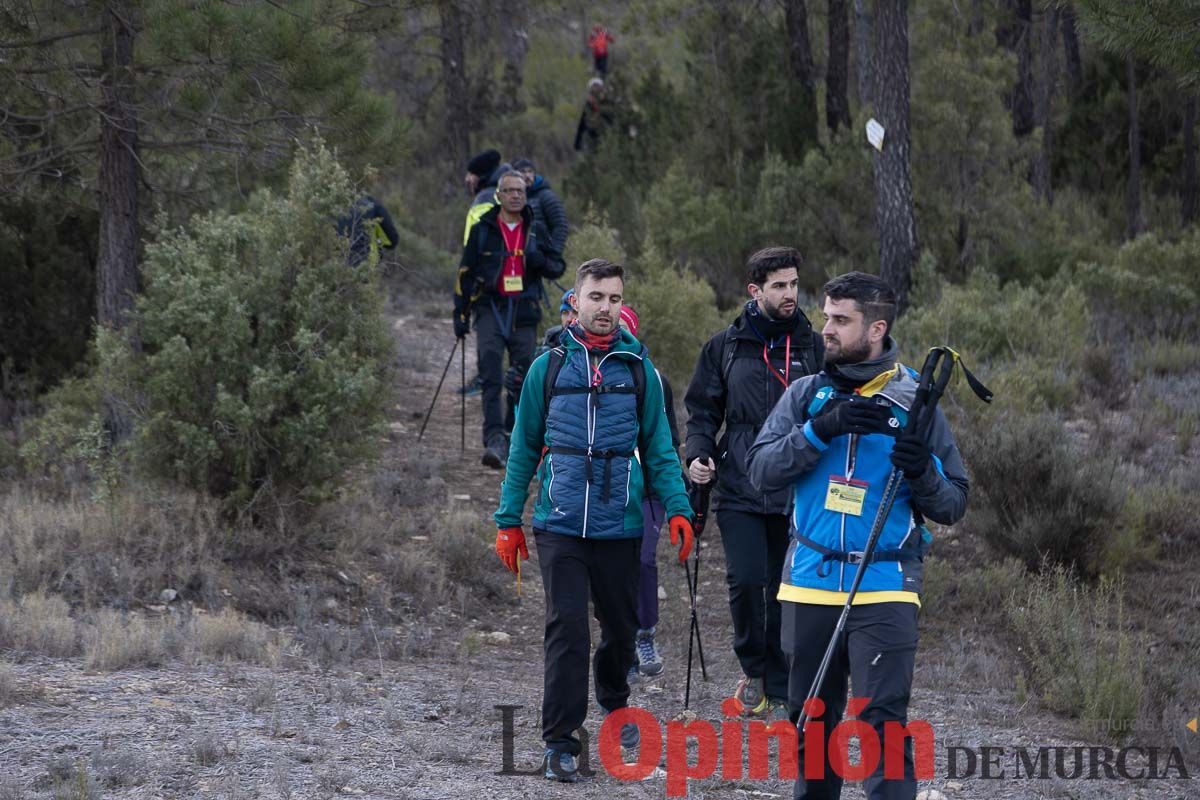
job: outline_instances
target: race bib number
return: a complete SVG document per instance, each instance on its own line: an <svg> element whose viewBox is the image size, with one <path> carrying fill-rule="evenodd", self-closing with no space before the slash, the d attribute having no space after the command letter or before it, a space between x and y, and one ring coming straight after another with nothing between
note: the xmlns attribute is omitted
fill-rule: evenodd
<svg viewBox="0 0 1200 800"><path fill-rule="evenodd" d="M504 292L517 293L523 291L523 280L522 276L516 275L505 275L503 282Z"/></svg>

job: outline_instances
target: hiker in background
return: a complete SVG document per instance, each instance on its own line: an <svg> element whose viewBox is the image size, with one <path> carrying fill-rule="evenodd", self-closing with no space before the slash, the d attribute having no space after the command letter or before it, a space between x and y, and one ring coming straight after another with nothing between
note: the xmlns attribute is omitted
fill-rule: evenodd
<svg viewBox="0 0 1200 800"><path fill-rule="evenodd" d="M471 229L487 211L495 207L498 203L496 193L499 177L511 169L510 165L503 163L499 151L492 149L479 153L468 161L464 182L468 192L472 197L466 216L464 231L464 246ZM482 379L478 371L471 380L466 382L455 391L460 394L469 396L482 393Z"/></svg>
<svg viewBox="0 0 1200 800"><path fill-rule="evenodd" d="M787 492L793 500L792 534L781 588L783 644L789 663L789 712L795 724L845 604L878 508L893 469L901 470L904 477L864 575L819 694L825 710L813 720L824 723L824 779L796 779L795 799L838 798L842 781L829 765L829 736L841 720L846 703L848 677L856 697L870 698L858 715L884 742L885 724L906 725L918 638L917 621L924 557L932 540L923 519L950 526L964 515L969 487L963 463L942 411L936 409L928 436L900 433L917 389L916 373L898 364L898 347L889 335L898 309L890 286L877 276L852 271L825 284L825 371L793 384L769 416L747 455L749 482L763 493ZM884 780L884 758L862 788L871 800L909 800L917 794L911 739L904 736L903 778ZM799 763L807 763L801 736Z"/></svg>
<svg viewBox="0 0 1200 800"><path fill-rule="evenodd" d="M487 211L471 229L463 253L455 289L454 320L455 336L465 337L473 320L476 337L478 368L482 385L484 465L494 468L502 468L507 460L508 445L500 390L504 382L504 354L507 349L510 367L516 368L518 381L522 379L533 357L537 327L541 317L540 301L544 295L542 279L559 277L540 252L531 211L526 204L525 184L521 174L510 172L499 177L500 205ZM510 386L510 395L516 395L520 382L514 387Z"/></svg>
<svg viewBox="0 0 1200 800"><path fill-rule="evenodd" d="M560 345L562 333L578 316L572 304L572 299L576 290L572 288L565 291L561 297L559 310L560 314L560 324L553 326L546 331L542 342L538 349L535 357L540 355Z"/></svg>
<svg viewBox="0 0 1200 800"><path fill-rule="evenodd" d="M539 237L548 260L562 262L569 233L569 224L564 204L544 177L536 173L536 167L530 159L523 158L515 161L512 167L523 175L527 188L527 201L534 214L535 224L545 227L545 233ZM566 271L564 262L561 271Z"/></svg>
<svg viewBox="0 0 1200 800"><path fill-rule="evenodd" d="M635 661L637 576L643 529L641 506L645 478L667 510L672 541L683 561L693 546L691 511L668 427L661 384L643 345L617 324L623 298L623 267L597 258L578 267L572 301L580 317L564 331L562 347L540 356L529 369L522 391L499 507L494 516L498 529L495 550L504 564L520 578L520 561L529 557L522 526L529 485L536 470L541 487L533 509L533 526L545 598L544 679L542 733L545 744L545 778L575 782L581 744L575 733L587 719L590 636L588 606L590 596L602 637L594 655L595 697L606 714L627 705L630 692L626 674ZM621 745L630 749L640 742L637 725L625 724L620 732ZM642 469L635 469L634 449L641 453Z"/></svg>
<svg viewBox="0 0 1200 800"><path fill-rule="evenodd" d="M486 212L498 204L497 189L500 176L511 170L511 165L502 162L501 154L497 150L489 149L471 158L467 165L464 183L472 196L472 200L467 212L464 230L464 245L471 229Z"/></svg>
<svg viewBox="0 0 1200 800"><path fill-rule="evenodd" d="M606 97L604 81L598 78L592 78L588 84L588 92L577 128L574 144L574 150L593 149L598 143L602 132L614 119Z"/></svg>
<svg viewBox="0 0 1200 800"><path fill-rule="evenodd" d="M346 262L351 266L357 266L370 256L377 260L380 248L391 250L397 246L399 234L387 209L370 195L365 195L356 202L348 213L337 219L336 226L338 235L349 239L349 250Z"/></svg>
<svg viewBox="0 0 1200 800"><path fill-rule="evenodd" d="M703 348L685 398L688 411L686 454L691 481L703 485L716 481L714 504L726 560L726 574L733 627L733 646L744 675L733 692L749 714L764 714L772 702L781 712L788 694L787 662L780 644L780 604L776 597L788 542L789 493L784 489L765 495L748 482L745 456L765 419L790 384L819 370L823 356L822 341L798 306L798 270L803 260L794 248L770 247L754 253L747 261L750 300L729 328L714 335Z"/></svg>
<svg viewBox="0 0 1200 800"><path fill-rule="evenodd" d="M588 38L588 45L593 57L595 71L603 78L607 76L609 48L611 44L615 43L615 39L603 25L598 23L593 26Z"/></svg>
<svg viewBox="0 0 1200 800"><path fill-rule="evenodd" d="M648 486L641 504L643 524L637 604L638 630L636 634L636 647L637 663L629 668L629 680L636 680L638 676L655 676L663 673L664 663L655 641L658 618L658 577L656 553L661 528L667 518L663 504ZM680 442L671 385L665 375L658 371L657 375L662 385L665 411L673 449L678 453ZM637 338L639 331L639 316L631 306L623 305L619 317L620 325Z"/></svg>

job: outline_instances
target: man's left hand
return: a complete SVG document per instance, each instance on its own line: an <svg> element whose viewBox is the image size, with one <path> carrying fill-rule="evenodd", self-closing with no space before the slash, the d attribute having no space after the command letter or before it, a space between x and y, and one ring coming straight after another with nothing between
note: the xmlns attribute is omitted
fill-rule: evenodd
<svg viewBox="0 0 1200 800"><path fill-rule="evenodd" d="M694 542L694 533L692 525L688 518L682 515L675 515L669 519L670 540L672 545L679 545L679 559L681 563L685 562L692 549Z"/></svg>
<svg viewBox="0 0 1200 800"><path fill-rule="evenodd" d="M928 444L919 436L912 434L905 434L898 437L894 443L890 457L894 466L902 471L906 479L913 480L921 477L929 467L931 454Z"/></svg>

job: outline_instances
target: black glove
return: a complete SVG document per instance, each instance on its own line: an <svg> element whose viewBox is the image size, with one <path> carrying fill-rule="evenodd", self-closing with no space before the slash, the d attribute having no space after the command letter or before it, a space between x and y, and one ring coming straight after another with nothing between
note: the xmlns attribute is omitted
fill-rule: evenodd
<svg viewBox="0 0 1200 800"><path fill-rule="evenodd" d="M892 433L888 422L892 417L889 406L877 403L874 399L856 396L840 403L830 411L812 420L813 432L823 441L827 443L837 436L852 434Z"/></svg>
<svg viewBox="0 0 1200 800"><path fill-rule="evenodd" d="M902 471L905 478L911 480L919 478L928 470L931 458L931 452L927 443L920 437L914 434L904 434L897 438L893 446L890 458L894 466Z"/></svg>
<svg viewBox="0 0 1200 800"><path fill-rule="evenodd" d="M462 314L456 310L453 315L454 334L457 338L462 339L469 333L470 327L469 318Z"/></svg>
<svg viewBox="0 0 1200 800"><path fill-rule="evenodd" d="M525 375L526 368L519 365L514 365L507 370L503 379L503 386L507 391L516 396L520 395Z"/></svg>

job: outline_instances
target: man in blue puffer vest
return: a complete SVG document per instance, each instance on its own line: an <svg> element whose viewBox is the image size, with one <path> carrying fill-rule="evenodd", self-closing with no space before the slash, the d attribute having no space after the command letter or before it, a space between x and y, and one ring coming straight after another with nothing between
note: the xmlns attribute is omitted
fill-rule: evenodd
<svg viewBox="0 0 1200 800"><path fill-rule="evenodd" d="M830 768L828 738L845 711L848 676L856 698L870 698L859 718L872 725L883 743L885 721L906 723L917 642L917 620L924 557L931 541L923 519L951 525L964 515L969 486L962 460L943 414L938 410L926 438L901 434L917 387L915 372L897 363L897 347L889 335L896 313L895 295L879 277L852 271L825 284L825 370L794 383L773 410L748 453L749 480L764 493L789 486L793 494L790 543L778 596L783 605L781 639L789 663L788 710L796 721L841 612L892 469L902 470L904 478L866 571L819 697L824 703L824 780L796 779L795 799L838 798L842 781ZM912 800L916 793L911 740L905 738L904 779L884 780L883 759L864 787L869 799ZM805 764L803 740L798 763Z"/></svg>
<svg viewBox="0 0 1200 800"><path fill-rule="evenodd" d="M626 676L634 661L642 530L643 471L667 512L672 544L679 544L681 562L692 548L691 511L667 420L661 383L643 345L617 325L623 298L623 267L597 258L579 266L572 303L580 317L563 331L561 350L547 352L533 362L523 383L499 507L494 516L498 528L496 551L507 567L519 576L520 560L529 558L521 523L529 485L536 469L540 489L533 511L533 526L545 596L543 733L547 779L574 782L581 745L574 732L585 722L588 701L589 595L602 633L594 658L596 699L607 713L626 706L630 691ZM629 723L621 729L621 743L627 747L637 746L637 727ZM561 359L552 385L547 392L547 371L554 357Z"/></svg>

